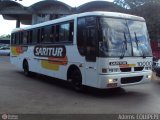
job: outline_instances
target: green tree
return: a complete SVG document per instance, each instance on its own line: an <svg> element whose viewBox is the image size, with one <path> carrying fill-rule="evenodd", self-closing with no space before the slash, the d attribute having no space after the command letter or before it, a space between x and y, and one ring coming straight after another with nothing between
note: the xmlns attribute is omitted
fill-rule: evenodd
<svg viewBox="0 0 160 120"><path fill-rule="evenodd" d="M124 8L126 8L125 13L127 13L135 15L144 17L146 21L149 33L152 40L160 40L160 11L159 13L160 9L160 0L114 0L114 3L123 7Z"/></svg>
<svg viewBox="0 0 160 120"><path fill-rule="evenodd" d="M1 34L0 39L4 38L2 39L8 38L9 40L10 36L9 33L8 35L2 35Z"/></svg>
<svg viewBox="0 0 160 120"><path fill-rule="evenodd" d="M139 6L143 5L147 3L160 3L160 0L114 0L114 3L123 7L124 8L132 9Z"/></svg>

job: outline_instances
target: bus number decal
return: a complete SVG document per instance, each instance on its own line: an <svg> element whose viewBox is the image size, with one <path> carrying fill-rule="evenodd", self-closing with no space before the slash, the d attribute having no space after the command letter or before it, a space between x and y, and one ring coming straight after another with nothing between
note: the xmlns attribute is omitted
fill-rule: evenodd
<svg viewBox="0 0 160 120"><path fill-rule="evenodd" d="M148 61L144 62L137 62L138 66L142 67L147 66L152 66L152 62L151 61Z"/></svg>

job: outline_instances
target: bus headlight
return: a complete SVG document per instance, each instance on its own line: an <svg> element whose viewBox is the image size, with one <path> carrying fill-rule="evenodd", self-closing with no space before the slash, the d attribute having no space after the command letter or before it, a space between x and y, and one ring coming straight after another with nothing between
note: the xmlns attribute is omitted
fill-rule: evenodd
<svg viewBox="0 0 160 120"><path fill-rule="evenodd" d="M111 84L117 82L117 79L108 79L108 84Z"/></svg>
<svg viewBox="0 0 160 120"><path fill-rule="evenodd" d="M148 78L146 79L151 79L152 76L150 75L145 76Z"/></svg>
<svg viewBox="0 0 160 120"><path fill-rule="evenodd" d="M108 79L108 83L110 84L113 83L113 79Z"/></svg>
<svg viewBox="0 0 160 120"><path fill-rule="evenodd" d="M117 87L118 83L117 84L117 79L108 79L107 87L110 88L112 88Z"/></svg>

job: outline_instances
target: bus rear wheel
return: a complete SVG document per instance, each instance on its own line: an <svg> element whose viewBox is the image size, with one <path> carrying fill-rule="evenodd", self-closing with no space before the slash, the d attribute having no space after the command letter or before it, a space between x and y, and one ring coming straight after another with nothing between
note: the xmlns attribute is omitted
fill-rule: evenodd
<svg viewBox="0 0 160 120"><path fill-rule="evenodd" d="M29 68L28 63L29 62L25 61L23 63L23 68L25 76L30 76Z"/></svg>
<svg viewBox="0 0 160 120"><path fill-rule="evenodd" d="M73 88L77 91L82 91L83 86L82 85L82 77L80 71L81 70L76 69L71 71L70 70L70 74L68 79L72 84Z"/></svg>

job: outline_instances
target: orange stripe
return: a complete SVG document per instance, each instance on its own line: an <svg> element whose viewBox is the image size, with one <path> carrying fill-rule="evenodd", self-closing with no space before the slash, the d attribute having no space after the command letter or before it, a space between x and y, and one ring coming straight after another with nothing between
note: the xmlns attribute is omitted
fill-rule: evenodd
<svg viewBox="0 0 160 120"><path fill-rule="evenodd" d="M124 68L129 67L129 64L124 64L126 65L119 65L120 68Z"/></svg>
<svg viewBox="0 0 160 120"><path fill-rule="evenodd" d="M48 62L52 64L62 65L66 65L68 62L67 56L63 57L65 58L59 58L49 57L48 60L52 60Z"/></svg>

